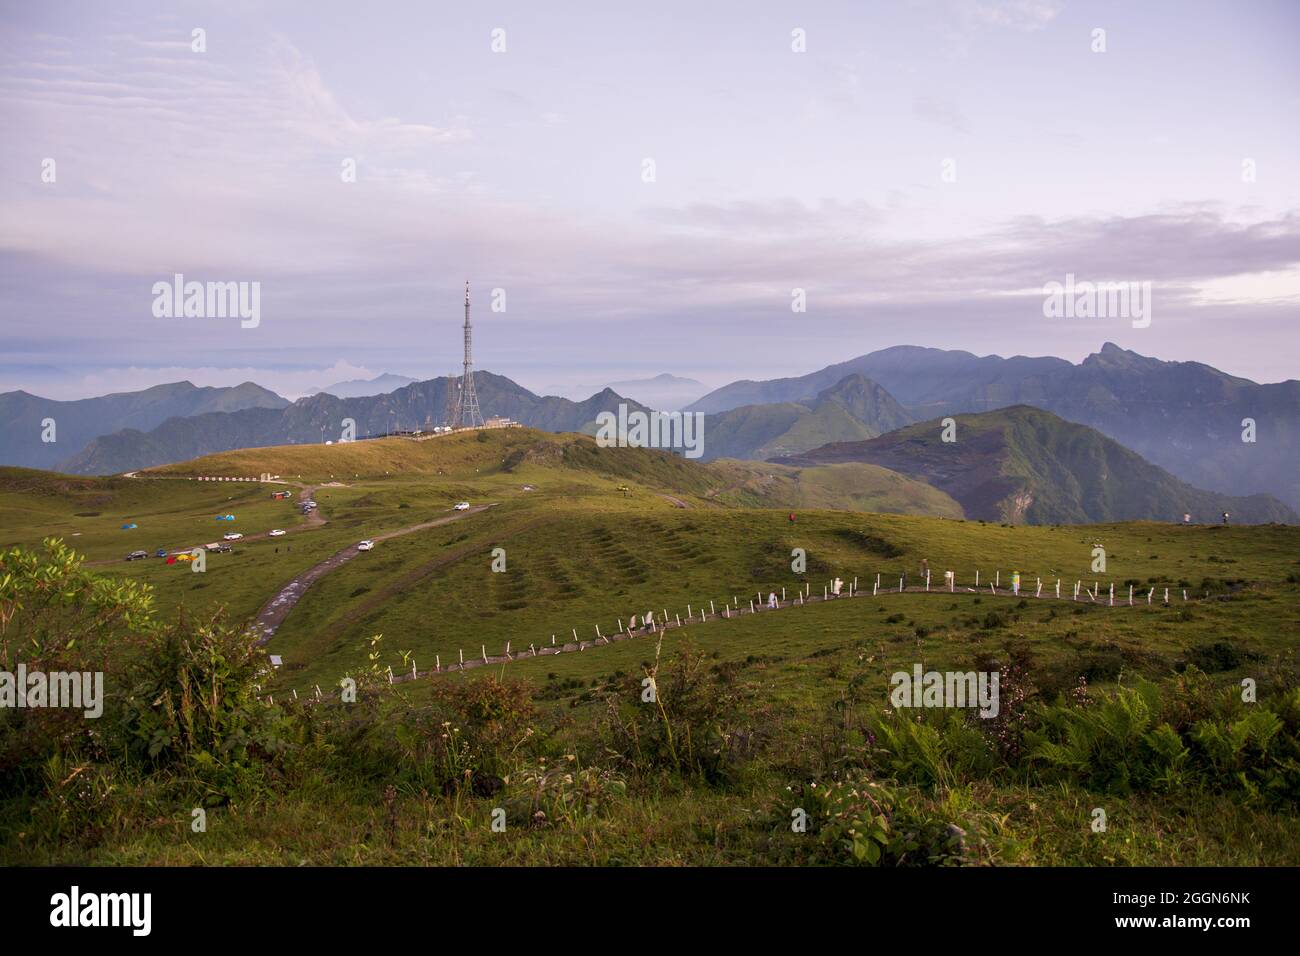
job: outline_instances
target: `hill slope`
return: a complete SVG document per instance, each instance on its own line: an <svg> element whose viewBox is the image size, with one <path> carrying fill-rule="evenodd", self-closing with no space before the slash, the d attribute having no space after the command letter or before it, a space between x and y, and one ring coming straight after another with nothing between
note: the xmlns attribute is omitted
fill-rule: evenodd
<svg viewBox="0 0 1300 956"><path fill-rule="evenodd" d="M1186 511L1199 523L1213 523L1226 510L1240 523L1298 522L1296 513L1269 495L1235 497L1193 488L1094 430L1026 405L957 418L956 442L942 442L940 420L916 424L868 441L833 444L779 462L795 466L855 461L875 464L927 482L954 497L971 518L1039 524L1098 522L1149 519L1178 522Z"/></svg>
<svg viewBox="0 0 1300 956"><path fill-rule="evenodd" d="M829 443L869 439L915 420L885 389L860 375L847 376L807 401L743 406L706 418L705 459L723 458L762 459L794 454Z"/></svg>

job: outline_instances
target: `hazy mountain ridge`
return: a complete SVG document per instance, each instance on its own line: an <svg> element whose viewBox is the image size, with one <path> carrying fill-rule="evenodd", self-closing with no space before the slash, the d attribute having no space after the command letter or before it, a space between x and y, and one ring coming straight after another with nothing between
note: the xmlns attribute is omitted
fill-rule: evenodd
<svg viewBox="0 0 1300 956"><path fill-rule="evenodd" d="M832 444L777 461L794 467L846 462L868 462L928 483L956 499L970 518L1040 524L1059 524L1137 520L1180 521L1185 511L1198 523L1217 523L1224 510L1238 523L1299 522L1296 512L1270 495L1231 496L1190 486L1094 429L1065 420L1049 412L1024 405L956 417L956 442L942 442L942 421L938 419L909 426L867 441Z"/></svg>
<svg viewBox="0 0 1300 956"><path fill-rule="evenodd" d="M327 387L308 390L307 395L326 393L341 398L364 397L388 393L407 385L416 383L418 379L412 377L390 373L384 373L370 379L354 379L336 383Z"/></svg>
<svg viewBox="0 0 1300 956"><path fill-rule="evenodd" d="M689 408L712 413L755 401L802 402L852 370L880 384L918 419L992 410L1022 403L1045 409L1068 420L1093 427L1191 484L1222 492L1261 491L1275 495L1294 507L1300 507L1300 380L1261 385L1196 362L1166 362L1107 344L1077 365L1058 358L976 356L968 352L900 346L879 351L799 377L762 382L738 381L709 394ZM1256 442L1242 442L1243 418L1255 421Z"/></svg>
<svg viewBox="0 0 1300 956"><path fill-rule="evenodd" d="M61 466L64 471L81 474L111 474L240 448L287 444L320 443L341 438L344 419L355 421L357 438L442 422L445 410L447 381L444 377L409 385L387 394L343 399L324 392L309 396L280 409L254 409L170 419L150 431L126 430L97 438ZM594 421L599 411L616 411L619 403L626 402L630 408L643 408L607 389L580 403L553 396L539 397L506 377L483 371L475 372L476 389L484 416L503 416L546 431L578 431Z"/></svg>
<svg viewBox="0 0 1300 956"><path fill-rule="evenodd" d="M0 394L0 463L51 470L70 458L96 437L126 429L149 430L172 418L199 415L211 412L234 412L249 408L286 408L290 401L250 381L231 387L199 387L185 381L154 386L140 391L118 393L71 401L52 400L21 391ZM48 418L55 421L55 442L42 442L43 421Z"/></svg>

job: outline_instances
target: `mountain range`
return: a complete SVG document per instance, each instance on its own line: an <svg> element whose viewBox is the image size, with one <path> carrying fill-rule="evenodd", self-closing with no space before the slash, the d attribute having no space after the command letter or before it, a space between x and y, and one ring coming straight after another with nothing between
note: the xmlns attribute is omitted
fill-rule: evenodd
<svg viewBox="0 0 1300 956"><path fill-rule="evenodd" d="M93 439L80 452L60 464L61 470L82 474L115 473L240 448L299 443L317 443L341 438L345 420L354 421L356 438L442 422L446 406L447 378L439 378L409 385L386 394L345 399L322 392L276 408L259 407L170 418L150 430L126 429ZM503 416L546 431L588 431L601 411L616 411L620 402L640 411L647 409L606 389L579 403L556 396L539 397L506 377L479 370L473 377L481 407L488 416Z"/></svg>
<svg viewBox="0 0 1300 956"><path fill-rule="evenodd" d="M250 381L231 387L199 387L185 381L149 387L140 391L120 393L72 401L51 400L20 391L0 394L0 447L3 451L3 464L45 469L61 467L95 438L128 429L151 430L169 419L237 412L248 409L282 409L291 404L286 399ZM54 420L53 442L43 440L48 418Z"/></svg>
<svg viewBox="0 0 1300 956"><path fill-rule="evenodd" d="M850 375L861 375L885 389L916 420L983 411L1023 404L1045 409L1069 421L1090 426L1187 482L1222 493L1266 492L1300 509L1300 381L1260 384L1227 374L1203 363L1161 361L1108 343L1077 365L1060 358L977 356L967 352L903 346L888 348L797 377L763 381L738 381L713 391L686 409L716 415L746 406L799 404L809 402ZM1254 442L1242 441L1247 419L1254 421Z"/></svg>

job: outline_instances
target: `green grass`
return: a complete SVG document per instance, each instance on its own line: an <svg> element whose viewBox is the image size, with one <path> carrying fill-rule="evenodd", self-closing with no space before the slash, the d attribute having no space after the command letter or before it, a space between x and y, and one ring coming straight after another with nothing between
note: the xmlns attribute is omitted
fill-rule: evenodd
<svg viewBox="0 0 1300 956"><path fill-rule="evenodd" d="M1081 674L1102 690L1173 677L1191 663L1207 671L1210 690L1227 694L1250 676L1266 696L1294 684L1300 621L1300 529L1280 526L1186 528L1145 522L1093 526L1023 527L935 517L836 510L856 495L853 467L809 477L781 471L784 489L734 487L739 471L725 461L707 471L669 456L514 430L489 437L247 451L156 471L158 479L80 479L11 470L0 473L0 509L8 545L61 534L109 573L153 584L160 612L224 606L234 620L246 620L291 577L359 540L447 515L452 502L497 503L487 511L381 543L312 586L267 648L286 662L264 689L282 699L365 668L370 636L382 633L377 664L401 671L404 650L426 671L435 661L525 648L613 630L631 614L705 606L810 581L816 594L830 577L857 578L865 596L698 624L607 646L430 677L376 690L371 734L410 724L424 734L444 692L493 679L524 682L537 714L530 743L510 752L516 773L544 760L606 765L610 698L634 685L655 663L694 649L705 655L717 692L743 693L745 716L763 746L724 783L638 768L618 802L591 816L533 831L516 817L505 835L486 826L497 799L435 792L405 780L406 760L385 755L371 770L331 765L306 732L293 746L308 753L279 768L272 792L211 809L207 834L191 833L186 779L119 779L91 834L49 840L34 823L27 802L0 802L0 862L125 864L729 864L826 862L787 823L801 787L839 774L845 745L834 731L852 694L883 711L893 670L967 669L990 660L1023 662L1046 697L1071 689ZM903 799L946 818L983 821L991 830L988 863L1052 865L1295 865L1300 862L1300 823L1294 814L1215 793L1100 795L1078 785L969 777L946 789L899 783ZM127 550L210 541L227 528L211 515L232 510L245 533L299 521L294 504L270 501L270 488L183 480L186 473L221 473L273 471L297 483L340 482L315 494L329 523L210 557L205 575L157 561L119 562ZM1032 598L1039 575L1049 595L1058 575L1068 596L1075 580L1113 582L1124 599L1128 580L1172 587L1173 606L1116 607ZM963 586L1020 570L1025 600L938 590L948 568ZM922 559L932 568L934 593L869 596L876 573L892 588L902 572L916 585ZM1105 835L1088 830L1089 813L1106 806L1112 825ZM827 504L787 520L792 499ZM390 780L398 783L391 818L381 797ZM807 552L807 573L790 570L794 548ZM490 570L495 547L506 548L506 573ZM1106 573L1091 571L1097 544L1106 550Z"/></svg>

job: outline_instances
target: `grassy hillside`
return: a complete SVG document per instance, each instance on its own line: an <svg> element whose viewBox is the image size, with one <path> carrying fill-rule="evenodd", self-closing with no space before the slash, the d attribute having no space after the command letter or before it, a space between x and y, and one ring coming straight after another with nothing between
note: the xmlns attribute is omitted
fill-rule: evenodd
<svg viewBox="0 0 1300 956"><path fill-rule="evenodd" d="M1153 519L1177 522L1185 511L1200 523L1217 521L1226 510L1239 522L1300 521L1300 516L1271 496L1232 497L1191 487L1091 428L1071 423L1028 405L956 417L955 441L943 441L944 427L939 419L903 428L869 441L830 445L782 461L787 464L812 465L851 461L870 462L930 483L955 497L970 517L1042 524Z"/></svg>
<svg viewBox="0 0 1300 956"><path fill-rule="evenodd" d="M1286 775L1300 726L1295 643L1300 634L1300 529L1131 522L1084 526L1025 526L949 518L833 510L867 503L959 509L931 487L865 463L794 469L739 461L703 465L647 449L598 449L590 439L515 429L422 442L390 441L235 452L129 479L86 479L11 470L0 473L0 499L10 539L31 545L51 529L80 527L79 549L114 556L131 534L116 527L129 514L152 536L194 537L228 509L250 530L298 517L263 484L193 482L186 475L274 472L312 491L327 520L214 557L203 575L155 561L105 564L99 573L152 583L160 617L185 605L184 645L162 636L133 661L163 687L187 648L183 676L229 689L224 740L177 750L204 722L162 733L155 691L134 701L148 716L142 725L115 711L103 733L137 727L125 745L25 765L18 750L0 745L0 863L417 864L829 864L861 862L835 821L843 786L878 793L896 838L879 849L888 864L1297 865L1300 784ZM388 686L384 674L501 650L614 631L631 614L666 610L673 616L761 591L821 586L831 577L858 578L866 595L670 629L660 645L644 638ZM996 732L948 712L898 719L888 707L889 674L916 664L939 669L995 668L1006 673L1007 720ZM291 578L359 540L446 516L457 499L494 507L379 543L309 586L265 649L285 662L272 674L238 628ZM1003 740L1116 711L1134 739L1060 767ZM1261 706L1280 715L1274 751L1239 754L1240 773L1211 763L1197 736L1248 719L1238 695L1244 676L1258 682ZM1117 607L1032 597L1038 577L1091 582L1171 586L1174 603ZM1144 736L1163 721L1189 749L1178 786L1162 785ZM873 579L919 581L921 563L958 572L958 591L869 596ZM1028 592L1022 600L967 590L978 568L983 581L1019 569ZM363 682L358 704L308 703L317 685L330 692L345 673ZM221 605L236 627L225 644L203 623ZM164 741L146 761L115 757L142 741ZM645 675L654 674L662 708L641 706ZM1112 826L1100 835L1087 826L1093 807L1106 806ZM139 687L139 675L110 668L110 687ZM207 833L189 829L191 807L209 807ZM812 814L807 835L790 831L792 808ZM13 618L8 635L22 644L30 606ZM497 806L510 820L505 835L487 826ZM1090 570L1098 544L1106 550L1106 573ZM807 556L804 573L790 567L795 548ZM77 761L77 788L58 760Z"/></svg>
<svg viewBox="0 0 1300 956"><path fill-rule="evenodd" d="M954 499L930 485L874 465L855 463L798 468L766 462L720 460L711 464L714 471L725 476L726 484L708 496L728 504L751 507L847 510L957 518L963 517L962 508Z"/></svg>

